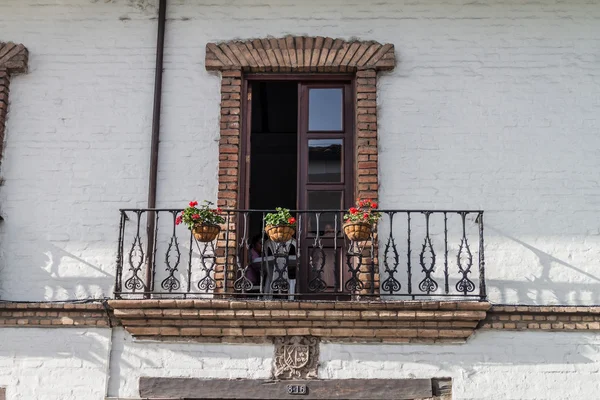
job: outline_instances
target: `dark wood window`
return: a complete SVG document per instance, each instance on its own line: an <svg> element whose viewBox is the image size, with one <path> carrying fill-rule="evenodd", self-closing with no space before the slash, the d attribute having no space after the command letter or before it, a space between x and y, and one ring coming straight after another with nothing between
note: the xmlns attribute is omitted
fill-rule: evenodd
<svg viewBox="0 0 600 400"><path fill-rule="evenodd" d="M248 209L273 209L278 206L299 210L339 210L349 208L354 201L354 117L353 78L345 75L248 75L244 81L244 106L242 110L244 122L242 139L242 171L239 204ZM330 291L341 290L341 282L345 281L342 265L343 243L341 228L341 213L324 212L319 215L304 215L300 238L301 250L305 255L310 254L315 237L320 237L326 262L323 277ZM298 283L298 292L309 292L310 269L307 256L299 266ZM260 219L256 218L250 224L252 232L260 232Z"/></svg>

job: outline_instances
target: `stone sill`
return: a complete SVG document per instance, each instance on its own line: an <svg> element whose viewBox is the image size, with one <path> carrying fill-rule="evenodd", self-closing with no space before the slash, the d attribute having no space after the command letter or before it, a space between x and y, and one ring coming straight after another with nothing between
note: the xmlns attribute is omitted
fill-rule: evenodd
<svg viewBox="0 0 600 400"><path fill-rule="evenodd" d="M218 342L271 342L273 337L311 335L330 342L379 342L412 343L464 342L485 317L490 304L486 302L464 301L373 301L369 302L299 301L213 300L150 300L109 300L115 318L137 339L178 341L182 340Z"/></svg>

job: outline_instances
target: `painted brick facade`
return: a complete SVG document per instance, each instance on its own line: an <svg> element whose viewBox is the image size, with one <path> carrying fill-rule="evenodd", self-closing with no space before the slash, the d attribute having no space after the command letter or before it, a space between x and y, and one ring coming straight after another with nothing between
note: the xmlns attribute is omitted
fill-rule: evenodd
<svg viewBox="0 0 600 400"><path fill-rule="evenodd" d="M452 377L454 399L576 399L597 397L600 348L595 312L517 310L520 303L541 306L599 304L597 268L600 244L598 229L598 119L600 10L595 2L524 1L519 3L450 1L429 3L382 1L376 3L319 1L287 3L257 0L245 2L169 2L158 198L159 207L180 207L192 199L217 199L218 190L237 190L236 186L219 186L219 173L233 164L219 164L219 152L222 129L238 129L236 118L219 118L222 99L220 74L205 70L205 44L246 38L315 35L371 39L395 45L398 62L395 70L376 75L377 96L368 90L356 99L367 115L377 112L377 154L362 154L359 162L377 162L378 182L373 180L371 163L358 184L376 184L381 207L414 209L479 208L486 210L486 263L491 302L502 303L464 345L324 343L321 349L320 379ZM156 1L63 1L45 5L33 0L7 0L0 2L1 39L26 44L31 53L28 75L11 75L10 112L6 127L0 196L0 293L3 300L45 300L110 297L114 274L119 207L144 207L148 168L156 15ZM124 329L71 326L67 328L7 327L0 329L0 386L6 387L7 399L102 399L106 395L137 398L140 376L269 379L273 352L272 345L136 342ZM29 224L33 198L44 223ZM7 92L8 74L0 74L0 91ZM367 124L363 135L373 135Z"/></svg>
<svg viewBox="0 0 600 400"><path fill-rule="evenodd" d="M0 163L2 159L5 136L5 125L8 112L9 98L9 92L10 76L13 74L25 73L27 71L28 55L28 51L22 44L6 43L0 42Z"/></svg>

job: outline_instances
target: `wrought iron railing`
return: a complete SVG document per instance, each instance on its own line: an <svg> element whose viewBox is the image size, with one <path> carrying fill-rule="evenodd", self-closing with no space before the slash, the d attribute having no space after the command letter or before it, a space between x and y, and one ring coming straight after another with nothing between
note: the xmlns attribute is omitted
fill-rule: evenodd
<svg viewBox="0 0 600 400"><path fill-rule="evenodd" d="M362 242L351 242L345 237L342 226L343 211L294 211L298 224L295 238L286 243L272 243L264 234L266 210L223 210L226 221L217 240L206 243L198 242L186 227L175 223L179 209L122 209L120 215L115 294L117 298L164 298L257 297L263 299L350 299L379 297L416 299L427 298L486 299L483 224L483 210L381 210L382 216L370 240Z"/></svg>

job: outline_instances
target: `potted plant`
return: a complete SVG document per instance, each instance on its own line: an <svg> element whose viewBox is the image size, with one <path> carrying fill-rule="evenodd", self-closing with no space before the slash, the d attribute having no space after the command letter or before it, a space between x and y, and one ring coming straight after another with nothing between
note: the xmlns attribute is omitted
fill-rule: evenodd
<svg viewBox="0 0 600 400"><path fill-rule="evenodd" d="M220 214L222 209L218 208L210 208L214 203L208 201L204 201L202 206L197 209L198 203L197 201L192 201L187 208L182 211L181 215L177 216L175 223L178 225L182 223L186 224L199 242L210 242L216 239L221 229L219 225L225 222L225 220Z"/></svg>
<svg viewBox="0 0 600 400"><path fill-rule="evenodd" d="M288 209L277 207L275 213L268 213L265 217L265 230L271 241L279 243L286 242L292 239L295 232L296 223L296 219L293 217Z"/></svg>
<svg viewBox="0 0 600 400"><path fill-rule="evenodd" d="M364 200L358 199L355 207L350 208L344 216L344 223L343 228L345 233L349 240L354 241L365 241L369 239L373 231L374 224L378 221L382 214L376 211L379 204L368 199Z"/></svg>

